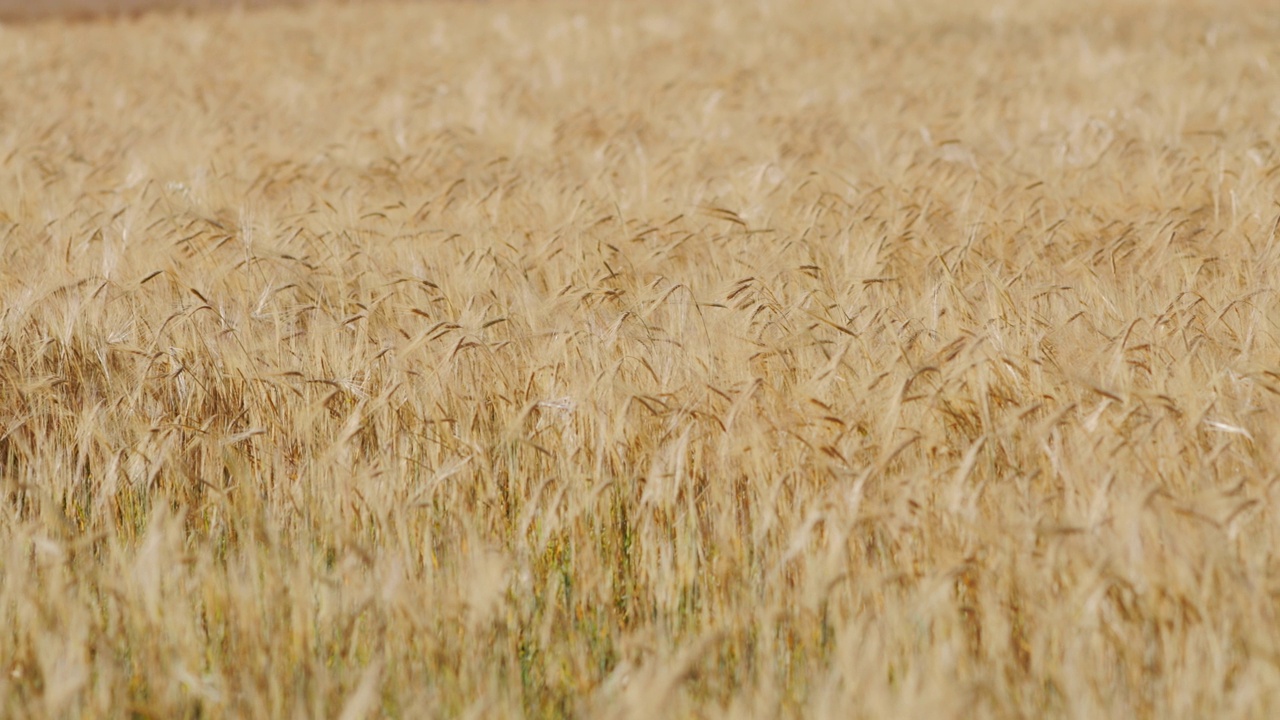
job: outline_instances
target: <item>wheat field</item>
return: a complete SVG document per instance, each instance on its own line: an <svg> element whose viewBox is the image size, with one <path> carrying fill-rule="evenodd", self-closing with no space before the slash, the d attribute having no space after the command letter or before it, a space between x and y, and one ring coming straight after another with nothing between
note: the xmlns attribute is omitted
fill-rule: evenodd
<svg viewBox="0 0 1280 720"><path fill-rule="evenodd" d="M358 4L0 25L0 714L7 717L1157 718L1276 717L1280 710L1280 334L1280 18L1263 0L666 2L499 1Z"/></svg>

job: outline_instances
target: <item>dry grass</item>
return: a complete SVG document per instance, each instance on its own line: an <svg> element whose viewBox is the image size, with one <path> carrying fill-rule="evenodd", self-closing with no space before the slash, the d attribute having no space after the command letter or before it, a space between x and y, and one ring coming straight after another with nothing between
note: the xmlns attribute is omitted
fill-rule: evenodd
<svg viewBox="0 0 1280 720"><path fill-rule="evenodd" d="M1262 2L840 3L836 2L375 4L0 30L0 712L11 717L1043 717L1274 717L1280 710L1278 419L1280 409L1278 17Z"/></svg>
<svg viewBox="0 0 1280 720"><path fill-rule="evenodd" d="M138 15L144 13L158 11L195 11L228 10L284 5L300 5L312 0L0 0L0 21L18 22L39 21L78 21ZM367 2L370 0L346 0L350 2Z"/></svg>

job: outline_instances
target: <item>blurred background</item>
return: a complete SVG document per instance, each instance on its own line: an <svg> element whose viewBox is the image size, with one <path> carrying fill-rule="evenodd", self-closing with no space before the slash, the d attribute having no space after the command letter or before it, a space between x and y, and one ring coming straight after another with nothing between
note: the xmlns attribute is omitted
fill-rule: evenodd
<svg viewBox="0 0 1280 720"><path fill-rule="evenodd" d="M304 2L309 0L0 0L0 21L14 21L60 17L69 17L83 19L121 14L132 14L154 9L186 9L222 7L273 5Z"/></svg>

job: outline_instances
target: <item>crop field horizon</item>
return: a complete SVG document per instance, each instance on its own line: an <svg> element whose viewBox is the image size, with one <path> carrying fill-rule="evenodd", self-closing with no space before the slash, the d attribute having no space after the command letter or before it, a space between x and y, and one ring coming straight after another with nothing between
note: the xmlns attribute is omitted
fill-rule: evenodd
<svg viewBox="0 0 1280 720"><path fill-rule="evenodd" d="M629 2L317 3L230 13L155 13L98 22L0 23L0 717L1156 718L1275 717L1280 711L1280 424L1280 44L1280 17L1261 1Z"/></svg>
<svg viewBox="0 0 1280 720"><path fill-rule="evenodd" d="M149 13L166 12L235 12L277 6L301 6L318 0L0 0L0 22L20 23L35 22L56 22L60 23L97 20L109 20ZM346 0L351 3L362 0Z"/></svg>

